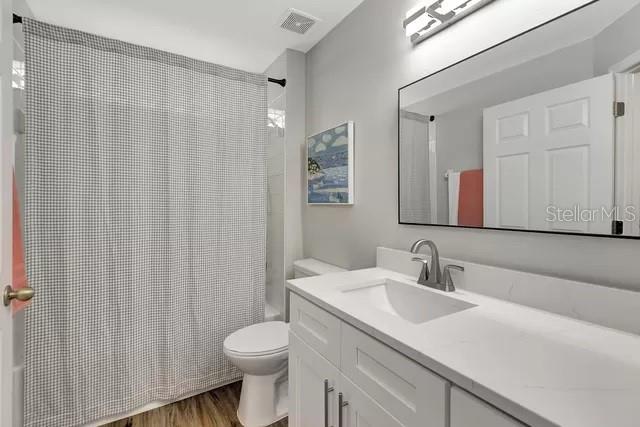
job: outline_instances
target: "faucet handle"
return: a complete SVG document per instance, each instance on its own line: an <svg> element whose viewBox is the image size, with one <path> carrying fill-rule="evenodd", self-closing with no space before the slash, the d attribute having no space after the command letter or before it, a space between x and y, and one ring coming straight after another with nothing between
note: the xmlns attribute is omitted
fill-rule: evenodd
<svg viewBox="0 0 640 427"><path fill-rule="evenodd" d="M416 262L422 263L422 268L418 281L419 284L426 284L428 280L430 273L429 271L428 260L421 258L417 257L413 257L411 261Z"/></svg>
<svg viewBox="0 0 640 427"><path fill-rule="evenodd" d="M455 291L455 286L451 274L451 270L456 270L461 272L465 271L464 267L456 265L451 264L444 267L443 277L444 291L447 292L451 292Z"/></svg>

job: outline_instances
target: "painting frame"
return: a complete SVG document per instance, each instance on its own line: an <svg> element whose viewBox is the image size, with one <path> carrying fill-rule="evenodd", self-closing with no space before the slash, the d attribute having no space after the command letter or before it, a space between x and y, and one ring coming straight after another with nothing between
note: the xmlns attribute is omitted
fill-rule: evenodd
<svg viewBox="0 0 640 427"><path fill-rule="evenodd" d="M307 136L305 145L306 169L306 202L308 206L353 206L355 202L354 180L355 162L355 121L344 121L323 131ZM334 167L325 168L321 167L322 157L326 157L325 152L330 154L335 152L338 164ZM326 178L323 172L329 170L333 171L337 176L332 178L329 182L325 182Z"/></svg>

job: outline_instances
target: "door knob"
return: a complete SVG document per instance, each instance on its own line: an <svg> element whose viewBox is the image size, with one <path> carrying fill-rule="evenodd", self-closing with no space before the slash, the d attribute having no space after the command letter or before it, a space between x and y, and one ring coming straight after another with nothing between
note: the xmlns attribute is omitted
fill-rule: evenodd
<svg viewBox="0 0 640 427"><path fill-rule="evenodd" d="M6 286L3 293L3 302L5 306L10 306L11 301L15 299L19 301L27 301L31 299L34 295L34 289L27 287L15 290L10 286Z"/></svg>

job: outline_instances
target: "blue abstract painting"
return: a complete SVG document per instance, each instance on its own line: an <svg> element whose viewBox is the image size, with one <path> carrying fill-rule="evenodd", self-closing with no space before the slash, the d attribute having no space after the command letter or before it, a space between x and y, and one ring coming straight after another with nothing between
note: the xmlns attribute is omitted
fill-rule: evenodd
<svg viewBox="0 0 640 427"><path fill-rule="evenodd" d="M348 122L308 138L307 142L308 158L308 204L353 204L352 176L353 172L353 122Z"/></svg>

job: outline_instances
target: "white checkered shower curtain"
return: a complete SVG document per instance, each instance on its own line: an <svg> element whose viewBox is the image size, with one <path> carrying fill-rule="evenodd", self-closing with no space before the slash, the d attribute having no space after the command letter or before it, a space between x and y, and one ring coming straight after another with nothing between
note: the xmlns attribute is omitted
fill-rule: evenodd
<svg viewBox="0 0 640 427"><path fill-rule="evenodd" d="M225 360L222 347L224 338L237 329L264 320L266 150L267 127L266 77L147 48L25 19L27 122L26 193L26 246L29 281L38 293L26 315L25 426L75 426L127 412L153 401L177 398L185 394L222 385L238 378L240 373Z"/></svg>

